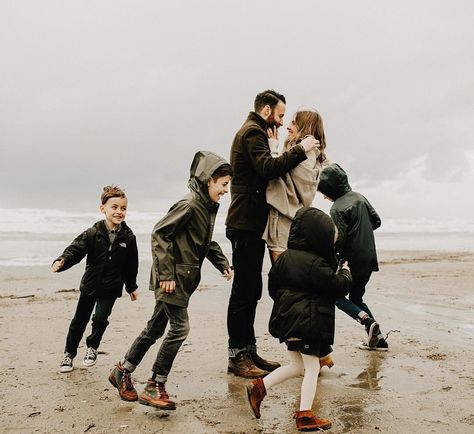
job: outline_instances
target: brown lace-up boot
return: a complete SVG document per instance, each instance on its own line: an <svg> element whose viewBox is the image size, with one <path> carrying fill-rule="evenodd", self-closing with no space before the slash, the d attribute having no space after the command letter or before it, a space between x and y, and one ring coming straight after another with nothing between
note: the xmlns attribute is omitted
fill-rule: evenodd
<svg viewBox="0 0 474 434"><path fill-rule="evenodd" d="M139 403L141 404L150 406L166 410L176 410L176 403L168 398L169 396L165 388L165 383L158 382L153 379L148 379L147 384L139 398Z"/></svg>
<svg viewBox="0 0 474 434"><path fill-rule="evenodd" d="M260 417L260 407L261 403L266 395L266 389L263 380L260 378L254 380L246 386L247 394L249 403L256 418L259 419Z"/></svg>
<svg viewBox="0 0 474 434"><path fill-rule="evenodd" d="M304 411L297 411L294 416L296 420L296 428L300 431L315 431L321 429L325 430L330 428L332 424L329 420L325 419L321 419L314 416L313 412L310 410L306 410Z"/></svg>
<svg viewBox="0 0 474 434"><path fill-rule="evenodd" d="M109 381L113 386L117 388L120 396L122 400L129 401L138 401L138 395L136 390L133 385L130 373L123 368L122 364L119 361L112 371L109 376Z"/></svg>
<svg viewBox="0 0 474 434"><path fill-rule="evenodd" d="M228 365L228 372L233 373L238 376L251 379L255 378L259 378L264 377L269 372L256 367L249 353L242 352L235 357L229 358Z"/></svg>
<svg viewBox="0 0 474 434"><path fill-rule="evenodd" d="M281 366L279 362L269 361L262 358L256 353L250 353L252 360L256 367L263 370L270 372L276 369Z"/></svg>

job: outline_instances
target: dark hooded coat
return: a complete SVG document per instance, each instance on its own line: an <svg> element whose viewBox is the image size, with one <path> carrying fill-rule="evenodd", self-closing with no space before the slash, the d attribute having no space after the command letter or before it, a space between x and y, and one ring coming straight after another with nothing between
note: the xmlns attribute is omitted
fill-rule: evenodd
<svg viewBox="0 0 474 434"><path fill-rule="evenodd" d="M206 257L221 273L230 267L229 263L218 244L212 238L215 221L219 205L210 199L208 191L208 181L217 168L227 163L223 158L211 152L201 151L196 153L190 169L190 178L188 184L191 192L172 206L168 212L155 226L152 233L152 252L153 262L150 281L150 289L155 291L156 299L178 306L187 307L191 295L200 283L202 263ZM165 293L159 286L160 281L168 281L173 279L176 283L176 290L172 293Z"/></svg>
<svg viewBox="0 0 474 434"><path fill-rule="evenodd" d="M271 269L269 275L269 291L274 303L269 323L269 332L282 342L290 338L298 338L308 343L316 343L333 344L334 338L335 310L335 298L344 296L348 293L351 282L350 272L342 269L337 272L337 263L334 250L334 240L335 228L331 218L322 211L311 207L304 207L297 212L291 226L287 250L283 252Z"/></svg>
<svg viewBox="0 0 474 434"><path fill-rule="evenodd" d="M114 240L111 245L105 219L97 222L77 237L55 261L63 259L65 264L58 272L63 272L79 262L87 255L85 272L81 280L80 291L86 295L101 298L118 297L122 295L124 283L128 294L137 289L136 279L138 271L138 253L135 235L125 222L122 222Z"/></svg>
<svg viewBox="0 0 474 434"><path fill-rule="evenodd" d="M334 200L330 213L339 231L336 249L340 256L348 260L352 273L367 275L373 271L379 271L374 235L373 231L381 226L381 219L373 207L365 197L351 189L345 171L337 164L332 164L323 169L317 189L326 196Z"/></svg>

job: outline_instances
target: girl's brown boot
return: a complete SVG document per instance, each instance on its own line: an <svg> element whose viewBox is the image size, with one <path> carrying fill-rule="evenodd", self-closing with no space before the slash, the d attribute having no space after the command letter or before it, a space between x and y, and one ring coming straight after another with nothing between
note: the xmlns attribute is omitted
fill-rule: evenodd
<svg viewBox="0 0 474 434"><path fill-rule="evenodd" d="M294 416L296 420L296 426L299 431L315 431L321 429L325 430L331 428L331 423L329 420L325 419L316 418L311 410L306 410L304 411L297 411Z"/></svg>
<svg viewBox="0 0 474 434"><path fill-rule="evenodd" d="M246 386L248 399L249 403L256 418L259 419L260 417L260 407L261 403L266 395L266 389L263 381L261 378L257 378L250 383Z"/></svg>
<svg viewBox="0 0 474 434"><path fill-rule="evenodd" d="M334 362L331 355L329 354L327 355L319 358L320 369L327 365L328 368L332 368L334 364Z"/></svg>

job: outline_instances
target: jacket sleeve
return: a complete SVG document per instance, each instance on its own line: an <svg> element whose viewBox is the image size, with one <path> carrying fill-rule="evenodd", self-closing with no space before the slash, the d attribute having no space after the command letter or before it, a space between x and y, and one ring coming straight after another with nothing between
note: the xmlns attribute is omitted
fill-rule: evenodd
<svg viewBox="0 0 474 434"><path fill-rule="evenodd" d="M268 180L280 177L298 165L299 163L307 158L302 146L295 146L288 151L275 158L272 157L267 139L262 131L255 129L251 129L246 135L244 143L246 143L246 151L248 154L249 160L258 174L263 178Z"/></svg>
<svg viewBox="0 0 474 434"><path fill-rule="evenodd" d="M126 266L125 273L125 288L127 293L131 293L135 291L138 287L136 282L136 278L138 273L138 251L136 239L135 235L133 235L128 247Z"/></svg>
<svg viewBox="0 0 474 434"><path fill-rule="evenodd" d="M211 241L206 257L214 266L217 269L222 273L230 267L230 265L226 257L223 253L221 248L217 242Z"/></svg>
<svg viewBox="0 0 474 434"><path fill-rule="evenodd" d="M65 271L78 263L84 258L89 251L89 239L92 236L89 236L89 231L92 229L88 229L76 237L73 241L64 251L58 258L53 261L53 263L59 260L64 259L64 265L58 272Z"/></svg>
<svg viewBox="0 0 474 434"><path fill-rule="evenodd" d="M268 277L268 288L269 296L275 301L277 293L278 286L275 277L275 270L274 265L270 270Z"/></svg>
<svg viewBox="0 0 474 434"><path fill-rule="evenodd" d="M345 218L342 212L332 207L330 211L331 218L332 218L338 230L338 237L335 244L337 252L344 248L346 243L347 239L348 226Z"/></svg>
<svg viewBox="0 0 474 434"><path fill-rule="evenodd" d="M372 225L372 229L375 230L381 226L381 218L366 198L366 205L369 215Z"/></svg>
<svg viewBox="0 0 474 434"><path fill-rule="evenodd" d="M155 226L152 233L152 241L151 239L153 261L158 265L158 275L160 281L169 280L175 280L174 265L175 265L174 248L174 240L176 235L186 224L192 216L192 209L186 201L180 201L173 206L169 211Z"/></svg>
<svg viewBox="0 0 474 434"><path fill-rule="evenodd" d="M324 265L320 263L313 263L311 270L311 283L321 289L324 294L330 296L338 298L343 297L348 294L352 280L350 272L345 269L340 269L337 273L328 265Z"/></svg>

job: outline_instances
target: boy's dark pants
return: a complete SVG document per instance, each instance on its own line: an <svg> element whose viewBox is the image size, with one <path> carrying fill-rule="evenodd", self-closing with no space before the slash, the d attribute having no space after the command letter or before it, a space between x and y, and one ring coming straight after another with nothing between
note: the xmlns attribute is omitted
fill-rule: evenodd
<svg viewBox="0 0 474 434"><path fill-rule="evenodd" d="M234 276L227 314L227 326L229 338L229 356L234 357L240 352L256 352L255 346L256 342L254 328L254 323L257 304L262 295L262 269L265 250L265 242L255 233L228 228L226 234L232 245L232 261L234 269Z"/></svg>
<svg viewBox="0 0 474 434"><path fill-rule="evenodd" d="M95 306L95 312L92 318L92 332L86 339L86 345L95 349L99 347L103 335L109 323L108 318L110 315L117 297L107 298L99 298L87 295L81 292L74 317L71 322L66 340L66 344L65 351L69 353L74 357L76 356L78 347Z"/></svg>
<svg viewBox="0 0 474 434"><path fill-rule="evenodd" d="M190 329L187 308L173 305L157 300L155 306L154 311L151 318L141 333L135 340L125 356L124 367L131 372L138 366L149 349L164 333L164 332L169 321L170 327L168 332L161 345L152 369L157 376L156 378L158 382L165 383L179 349L187 337Z"/></svg>
<svg viewBox="0 0 474 434"><path fill-rule="evenodd" d="M352 283L350 288L349 297L338 298L335 303L339 309L343 311L354 319L360 319L359 314L362 311L366 312L371 318L374 318L368 306L363 301L363 296L365 293L365 288L371 276L371 271L367 274L362 274L352 273Z"/></svg>

